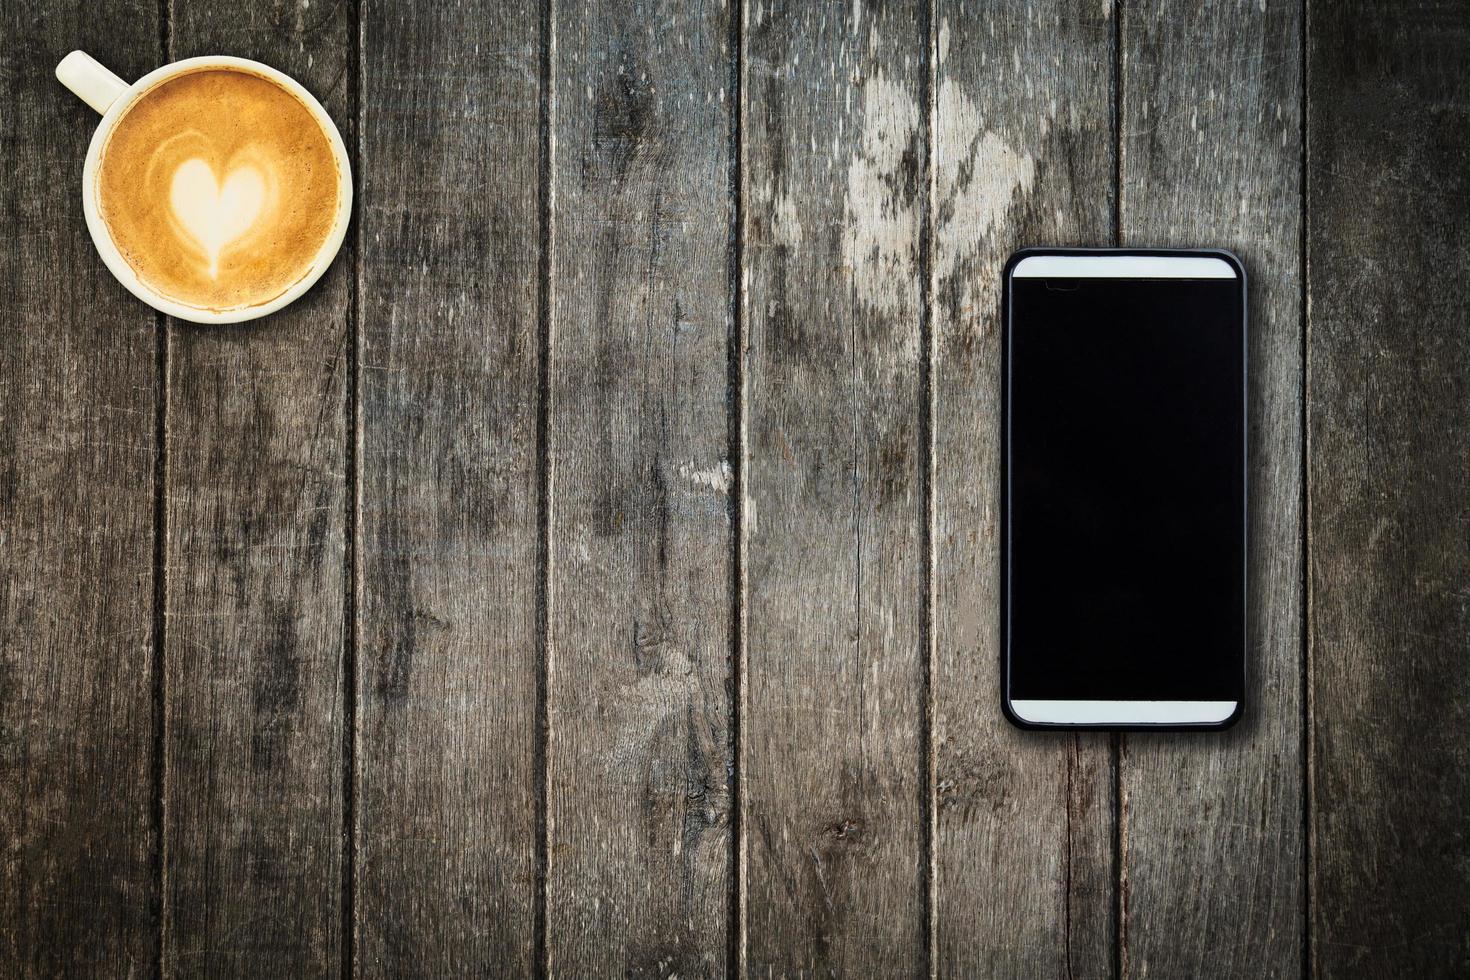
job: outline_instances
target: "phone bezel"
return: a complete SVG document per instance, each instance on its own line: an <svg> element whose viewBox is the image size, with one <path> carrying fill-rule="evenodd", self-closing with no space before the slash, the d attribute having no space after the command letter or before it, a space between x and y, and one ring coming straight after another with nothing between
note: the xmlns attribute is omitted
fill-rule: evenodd
<svg viewBox="0 0 1470 980"><path fill-rule="evenodd" d="M1246 642L1241 649L1242 697L1240 701L1081 701L1069 699L1011 699L1010 689L1009 609L1010 437L1010 354L1012 327L1012 283L1018 267L1029 258L1057 258L1062 269L1072 264L1075 271L1050 273L1057 278L1229 278L1222 276L1180 275L1178 267L1172 275L1161 267L1186 261L1219 260L1233 271L1241 289L1242 396L1241 409L1249 423L1249 340L1248 285L1245 267L1237 255L1225 249L1087 248L1023 248L1011 255L1004 266L1002 288L1000 597L1001 695L1003 713L1012 724L1027 730L1088 730L1217 731L1232 727L1244 714L1249 676L1247 665L1249 622L1249 424L1243 425L1244 476L1242 489L1243 523L1247 558L1242 569ZM1131 274L1097 275L1103 264ZM1116 259L1133 259L1137 263L1116 263Z"/></svg>

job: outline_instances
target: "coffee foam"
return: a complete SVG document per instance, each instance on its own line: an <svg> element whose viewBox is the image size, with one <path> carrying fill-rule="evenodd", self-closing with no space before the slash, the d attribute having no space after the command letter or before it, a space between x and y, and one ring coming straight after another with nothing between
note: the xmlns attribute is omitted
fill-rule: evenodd
<svg viewBox="0 0 1470 980"><path fill-rule="evenodd" d="M212 311L255 307L276 298L309 273L337 218L340 175L332 144L313 114L294 94L268 78L240 69L213 67L172 76L138 97L115 125L101 155L97 188L100 212L117 249L143 282L160 295L195 308Z"/></svg>

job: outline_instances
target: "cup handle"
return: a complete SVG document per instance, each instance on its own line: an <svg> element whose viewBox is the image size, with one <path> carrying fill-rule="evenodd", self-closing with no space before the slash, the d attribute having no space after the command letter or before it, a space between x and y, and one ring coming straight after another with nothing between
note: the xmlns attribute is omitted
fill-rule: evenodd
<svg viewBox="0 0 1470 980"><path fill-rule="evenodd" d="M109 107L131 86L83 51L77 50L69 53L56 67L55 74L59 81L100 114L105 114Z"/></svg>

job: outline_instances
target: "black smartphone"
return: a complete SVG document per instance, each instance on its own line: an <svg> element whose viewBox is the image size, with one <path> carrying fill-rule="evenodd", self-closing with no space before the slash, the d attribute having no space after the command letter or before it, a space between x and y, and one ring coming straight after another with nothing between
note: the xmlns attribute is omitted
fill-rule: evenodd
<svg viewBox="0 0 1470 980"><path fill-rule="evenodd" d="M1218 729L1231 726L1244 710L1247 631L1247 352L1246 275L1240 260L1224 250L1025 249L1007 261L1003 284L1001 633L1003 710L1014 723L1025 728Z"/></svg>

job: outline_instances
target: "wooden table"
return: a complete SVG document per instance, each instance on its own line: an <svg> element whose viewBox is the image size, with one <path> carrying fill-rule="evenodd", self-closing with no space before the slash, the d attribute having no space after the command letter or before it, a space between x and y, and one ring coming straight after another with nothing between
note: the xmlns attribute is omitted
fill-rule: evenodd
<svg viewBox="0 0 1470 980"><path fill-rule="evenodd" d="M1010 3L585 2L31 2L2 6L3 321L0 350L0 976L520 976L1445 976L1470 970L1470 640L1470 10L1464 2ZM1252 275L1252 630L1248 718L1221 737L1021 734L997 708L997 298L1000 263L1020 244L1226 245ZM324 101L351 145L359 196L349 242L326 279L289 311L245 326L202 328L157 317L112 280L89 243L76 198L94 115L49 76L73 46L132 78L171 58L228 52L291 72Z"/></svg>

